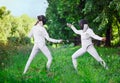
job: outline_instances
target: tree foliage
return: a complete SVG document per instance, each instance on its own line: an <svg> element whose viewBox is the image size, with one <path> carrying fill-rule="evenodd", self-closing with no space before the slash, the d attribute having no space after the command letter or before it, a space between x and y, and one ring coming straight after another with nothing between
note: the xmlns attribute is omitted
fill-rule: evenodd
<svg viewBox="0 0 120 83"><path fill-rule="evenodd" d="M0 33L1 31L0 38L0 42L3 43L14 43L18 44L28 42L28 41L27 37L26 37L29 31L33 25L34 21L34 19L32 19L26 15L23 15L19 17L15 17L11 15L9 9L8 11L6 7L1 7L0 10L0 26L1 24L0 29Z"/></svg>
<svg viewBox="0 0 120 83"><path fill-rule="evenodd" d="M73 3L79 3L79 0L75 1L77 0L74 1L74 0L67 1L65 0L56 0L58 1L52 0L48 0L49 6L47 10L46 15L48 19L49 28L49 32L53 35L50 36L56 37L58 34L58 37L65 39L65 40L68 39L70 40L74 38L73 37L76 36L66 25L67 22L69 22L73 23L78 22L79 17L81 16L79 15L78 12L75 11L75 6L77 10L78 7L76 7L80 5L79 4L77 5ZM70 2L70 1L71 1L71 5ZM74 36L73 35L71 34L74 34ZM76 18L77 16L78 18Z"/></svg>
<svg viewBox="0 0 120 83"><path fill-rule="evenodd" d="M94 31L101 36L106 36L107 40L106 42L106 46L117 45L119 44L120 40L120 11L120 4L119 0L98 0L100 1L92 0L58 0L47 0L49 4L48 9L47 7L46 15L49 21L48 23L49 25L49 31L52 32L52 36L56 36L56 34L59 35L65 39L74 39L72 38L77 36L66 26L67 21L72 23L77 27L78 24L77 24L80 19L87 19L91 28L93 28Z"/></svg>

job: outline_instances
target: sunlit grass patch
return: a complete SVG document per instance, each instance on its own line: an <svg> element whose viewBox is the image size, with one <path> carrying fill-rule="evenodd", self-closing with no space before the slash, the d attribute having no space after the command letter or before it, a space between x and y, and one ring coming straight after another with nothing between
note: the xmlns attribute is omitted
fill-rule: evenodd
<svg viewBox="0 0 120 83"><path fill-rule="evenodd" d="M46 71L46 66L47 58L40 52L36 55L31 64L26 74L24 75L23 76L23 71L26 63L30 54L32 47L33 46L29 46L25 47L25 46L20 47L12 53L12 55L8 60L7 64L0 72L0 83L14 83L12 82L18 83L16 82L23 83L64 83L118 83L120 82L119 77L120 79L120 57L118 54L120 49L118 48L110 48L96 47L97 50L100 56L104 59L107 64L109 68L109 70L105 70L92 56L87 53L77 59L78 63L78 72L75 71L72 64L72 60L71 57L74 52L80 48L80 46L74 47L75 46L71 46L67 45L69 46L62 46L57 48L49 47L50 50L53 57L53 61L49 72Z"/></svg>

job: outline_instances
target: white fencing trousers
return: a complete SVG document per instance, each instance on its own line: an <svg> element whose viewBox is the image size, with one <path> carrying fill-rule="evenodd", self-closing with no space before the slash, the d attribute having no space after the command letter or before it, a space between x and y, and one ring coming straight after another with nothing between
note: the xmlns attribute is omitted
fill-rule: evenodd
<svg viewBox="0 0 120 83"><path fill-rule="evenodd" d="M31 62L35 56L38 52L40 49L42 53L43 51L43 53L47 58L48 59L46 67L48 68L46 69L49 69L52 62L52 57L50 52L46 45L42 45L42 46L39 44L34 44L33 48L28 60L24 70L23 74L25 74L29 67Z"/></svg>
<svg viewBox="0 0 120 83"><path fill-rule="evenodd" d="M77 69L77 59L76 61L77 57L81 56L86 52L87 52L91 55L98 61L104 61L102 59L98 54L96 50L93 45L88 45L90 46L86 46L81 48L75 52L72 56L72 60L74 68Z"/></svg>

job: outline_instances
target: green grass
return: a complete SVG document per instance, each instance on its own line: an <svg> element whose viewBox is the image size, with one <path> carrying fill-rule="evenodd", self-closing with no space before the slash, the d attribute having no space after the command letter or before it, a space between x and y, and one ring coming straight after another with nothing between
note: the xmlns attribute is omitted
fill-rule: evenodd
<svg viewBox="0 0 120 83"><path fill-rule="evenodd" d="M120 55L119 57L120 52L120 48L112 48L96 47L97 50L100 55L105 61L107 64L109 68L109 70L105 70L92 56L87 53L77 59L78 63L78 72L75 71L73 67L71 57L74 52L81 47L66 46L62 46L58 48L54 48L50 47L50 50L52 54L53 58L53 60L50 71L48 72L46 72L46 68L45 70L47 60L46 58L41 52L37 54L35 58L33 60L26 74L24 75L22 75L24 68L30 53L32 48L31 46L20 46L22 47L18 47L17 50L13 50L14 52L8 54L11 54L6 56L11 58L7 58L7 61L5 60L1 63L0 77L0 83L120 83ZM5 62L7 62L8 63L6 65Z"/></svg>

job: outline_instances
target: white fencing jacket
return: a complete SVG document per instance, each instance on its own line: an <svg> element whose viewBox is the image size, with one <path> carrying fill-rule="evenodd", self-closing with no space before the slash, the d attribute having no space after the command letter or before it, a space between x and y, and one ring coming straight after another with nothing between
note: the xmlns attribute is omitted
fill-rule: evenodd
<svg viewBox="0 0 120 83"><path fill-rule="evenodd" d="M96 39L97 40L102 40L102 37L99 36L94 33L92 29L89 28L87 24L84 24L84 29L82 30L78 30L73 26L71 26L72 30L77 34L81 35L81 41L82 47L86 46L86 47L92 44L92 38Z"/></svg>
<svg viewBox="0 0 120 83"><path fill-rule="evenodd" d="M38 25L34 26L31 30L28 36L29 37L31 38L32 36L34 39L35 44L36 43L40 43L41 45L45 45L45 39L46 39L51 42L56 43L58 43L62 40L58 40L50 38L46 30L42 25L41 27L38 23Z"/></svg>

